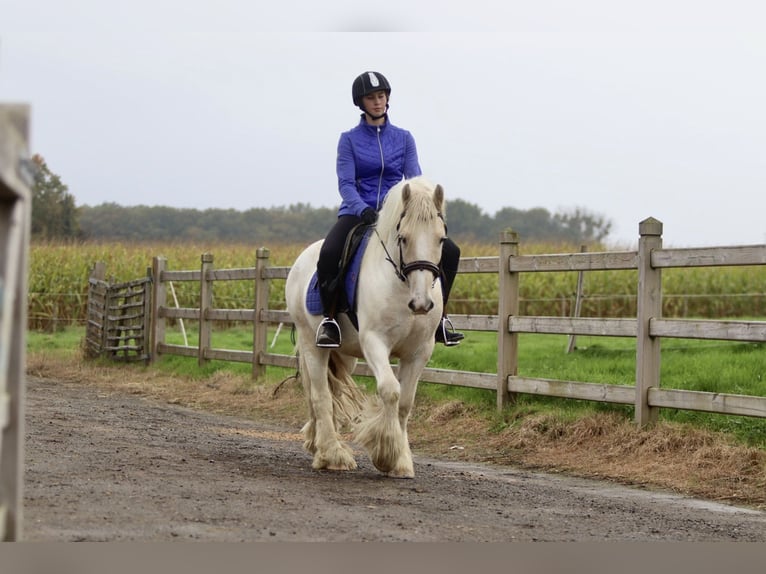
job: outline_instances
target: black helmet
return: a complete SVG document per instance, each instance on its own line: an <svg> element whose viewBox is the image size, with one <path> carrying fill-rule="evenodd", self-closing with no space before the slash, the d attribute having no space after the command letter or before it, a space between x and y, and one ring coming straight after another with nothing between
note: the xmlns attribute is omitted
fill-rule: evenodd
<svg viewBox="0 0 766 574"><path fill-rule="evenodd" d="M378 72L369 71L361 74L354 80L352 87L352 96L354 104L362 109L362 98L367 95L377 91L385 91L388 97L390 96L391 88L386 78Z"/></svg>

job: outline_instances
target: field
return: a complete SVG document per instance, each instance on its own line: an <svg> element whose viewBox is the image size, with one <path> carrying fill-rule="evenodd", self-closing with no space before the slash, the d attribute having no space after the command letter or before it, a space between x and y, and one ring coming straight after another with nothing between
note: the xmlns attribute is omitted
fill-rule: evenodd
<svg viewBox="0 0 766 574"><path fill-rule="evenodd" d="M257 245L231 244L206 244L36 243L31 246L29 284L29 326L33 329L54 330L62 326L85 321L88 276L96 261L105 262L107 276L119 282L145 277L155 255L166 257L169 270L199 270L203 253L213 253L215 268L255 267ZM766 316L766 266L736 268L669 269L663 275L663 314L668 317L734 318ZM594 271L586 274L584 285L585 296L581 312L583 317L635 317L637 276L635 271ZM521 314L557 316L571 314L576 293L577 273L531 273L521 279ZM495 314L497 309L497 278L490 274L460 274L457 279L450 300L450 313ZM223 308L247 308L253 302L253 285L248 282L228 282L215 290L216 306ZM304 245L275 245L269 246L271 266L289 266ZM521 253L572 253L580 251L578 245L520 244ZM468 244L462 246L462 257L498 256L498 247L494 245ZM196 307L192 285L182 283L175 286L180 306ZM275 281L270 292L270 308L284 309L281 281Z"/></svg>

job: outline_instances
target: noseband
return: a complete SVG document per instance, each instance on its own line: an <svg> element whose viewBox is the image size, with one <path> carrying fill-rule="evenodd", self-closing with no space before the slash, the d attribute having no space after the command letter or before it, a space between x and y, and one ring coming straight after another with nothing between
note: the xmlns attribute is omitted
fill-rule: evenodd
<svg viewBox="0 0 766 574"><path fill-rule="evenodd" d="M399 263L394 262L390 255L381 237L377 235L386 254L386 260L391 263L397 276L402 282L406 282L408 276L411 272L419 270L430 271L433 275L433 284L441 274L441 268L439 265L427 260L417 260L404 264L404 260L401 235L397 235L397 243L399 250ZM398 233L400 225L406 213L402 212L396 227ZM445 226L445 236L447 229L446 224L441 213L437 213L438 217L441 219ZM378 234L376 228L375 233Z"/></svg>

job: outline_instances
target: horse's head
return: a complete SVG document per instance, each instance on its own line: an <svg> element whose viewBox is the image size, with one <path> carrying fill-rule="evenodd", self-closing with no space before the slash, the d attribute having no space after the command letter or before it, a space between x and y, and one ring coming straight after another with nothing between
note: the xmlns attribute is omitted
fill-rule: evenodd
<svg viewBox="0 0 766 574"><path fill-rule="evenodd" d="M427 314L434 306L434 296L441 296L441 291L435 289L436 280L440 277L440 264L442 245L448 235L444 218L445 203L443 188L439 185L434 186L420 177L405 181L395 187L389 192L378 222L378 230L384 233L386 244L392 247L398 255L398 261L394 261L395 270L400 279L408 285L410 294L408 305L414 314Z"/></svg>

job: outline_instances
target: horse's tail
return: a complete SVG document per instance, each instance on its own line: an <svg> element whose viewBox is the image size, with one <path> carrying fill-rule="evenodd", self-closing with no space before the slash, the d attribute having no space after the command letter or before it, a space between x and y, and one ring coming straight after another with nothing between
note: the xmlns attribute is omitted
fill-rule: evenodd
<svg viewBox="0 0 766 574"><path fill-rule="evenodd" d="M356 364L356 359L343 358L333 350L330 354L328 366L328 381L333 400L333 414L337 428L356 422L367 401L367 396L354 380L351 374Z"/></svg>

